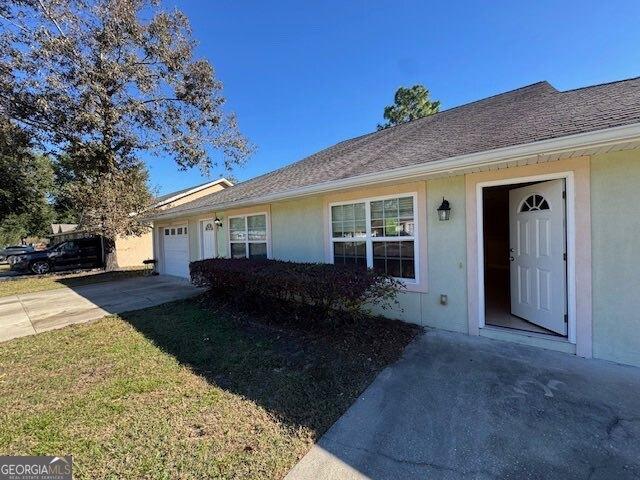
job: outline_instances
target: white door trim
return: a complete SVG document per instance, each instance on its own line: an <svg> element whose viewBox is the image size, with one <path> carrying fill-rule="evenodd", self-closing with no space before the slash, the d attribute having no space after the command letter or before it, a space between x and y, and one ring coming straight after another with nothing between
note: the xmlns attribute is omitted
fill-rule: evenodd
<svg viewBox="0 0 640 480"><path fill-rule="evenodd" d="M576 344L576 275L575 264L576 260L575 251L575 194L574 173L570 171L562 172L480 182L476 184L476 202L477 268L478 304L477 316L479 329L485 327L485 302L484 279L484 234L482 190L487 187L559 179L565 179L566 185L566 215L567 223L566 227L567 239L567 300L568 322L568 342Z"/></svg>

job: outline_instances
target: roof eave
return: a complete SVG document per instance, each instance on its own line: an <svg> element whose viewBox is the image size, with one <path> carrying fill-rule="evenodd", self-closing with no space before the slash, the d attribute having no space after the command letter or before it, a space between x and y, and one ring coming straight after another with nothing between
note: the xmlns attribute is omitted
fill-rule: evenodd
<svg viewBox="0 0 640 480"><path fill-rule="evenodd" d="M431 162L325 182L244 200L200 207L182 211L172 214L169 210L150 217L151 220L170 219L203 213L266 203L350 188L394 181L403 181L414 177L456 172L471 167L480 167L511 160L517 160L540 155L557 154L578 149L594 148L636 140L640 140L640 123L627 125L561 137L524 144L490 150L448 158Z"/></svg>
<svg viewBox="0 0 640 480"><path fill-rule="evenodd" d="M226 185L225 189L226 188L232 186L234 184L225 178L224 177L197 187L191 189L185 192L175 195L153 205L153 208L159 208L163 206L190 195L215 185L222 184Z"/></svg>

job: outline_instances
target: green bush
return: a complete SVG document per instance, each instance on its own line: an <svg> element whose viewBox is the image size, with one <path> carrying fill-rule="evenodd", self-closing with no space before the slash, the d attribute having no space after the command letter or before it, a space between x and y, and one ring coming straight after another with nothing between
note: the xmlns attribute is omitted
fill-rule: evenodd
<svg viewBox="0 0 640 480"><path fill-rule="evenodd" d="M215 258L190 263L191 280L194 284L207 288L217 295L232 299L238 303L266 306L276 309L280 307L290 308L292 303L302 307L312 307L313 314L320 319L326 319L333 316L338 312L346 312L353 316L361 314L365 305L376 305L384 309L397 302L396 297L402 286L401 282L386 274L374 270L345 265L288 262L272 260L259 260Z"/></svg>

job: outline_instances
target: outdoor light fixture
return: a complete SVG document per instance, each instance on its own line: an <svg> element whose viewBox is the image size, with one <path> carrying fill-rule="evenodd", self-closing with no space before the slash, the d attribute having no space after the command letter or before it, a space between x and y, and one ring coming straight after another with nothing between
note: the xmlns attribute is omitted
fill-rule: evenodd
<svg viewBox="0 0 640 480"><path fill-rule="evenodd" d="M438 214L438 217L440 221L445 221L450 219L450 214L451 210L449 201L445 200L444 196L441 204L438 208L437 210Z"/></svg>
<svg viewBox="0 0 640 480"><path fill-rule="evenodd" d="M217 217L214 219L214 223L217 227L221 227L223 224L222 220Z"/></svg>

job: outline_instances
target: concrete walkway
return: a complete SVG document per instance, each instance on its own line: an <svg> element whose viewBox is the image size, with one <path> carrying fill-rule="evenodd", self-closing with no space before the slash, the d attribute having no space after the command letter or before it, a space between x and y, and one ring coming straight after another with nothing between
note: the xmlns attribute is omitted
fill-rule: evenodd
<svg viewBox="0 0 640 480"><path fill-rule="evenodd" d="M185 280L161 276L139 277L70 288L68 287L40 292L10 296L0 297L0 342L15 338L101 318L107 315L145 308L199 294L201 290L191 285Z"/></svg>
<svg viewBox="0 0 640 480"><path fill-rule="evenodd" d="M640 369L487 339L443 332L430 331L411 344L399 362L383 371L347 412L288 474L285 480L370 479L380 480L443 479L640 479Z"/></svg>

